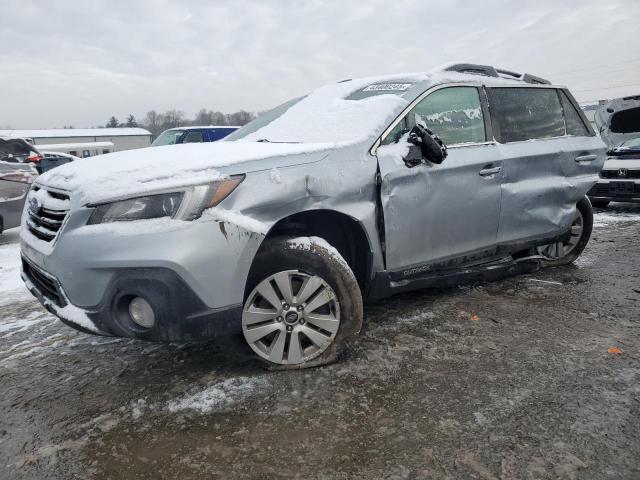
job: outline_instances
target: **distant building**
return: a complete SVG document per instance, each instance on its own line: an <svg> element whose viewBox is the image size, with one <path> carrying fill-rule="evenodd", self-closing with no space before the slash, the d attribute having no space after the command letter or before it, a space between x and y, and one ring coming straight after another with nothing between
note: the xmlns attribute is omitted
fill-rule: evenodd
<svg viewBox="0 0 640 480"><path fill-rule="evenodd" d="M11 138L24 138L41 150L62 152L81 157L85 157L117 151L148 147L151 143L151 133L144 128L95 128L93 129L56 129L34 130L0 130L0 137Z"/></svg>

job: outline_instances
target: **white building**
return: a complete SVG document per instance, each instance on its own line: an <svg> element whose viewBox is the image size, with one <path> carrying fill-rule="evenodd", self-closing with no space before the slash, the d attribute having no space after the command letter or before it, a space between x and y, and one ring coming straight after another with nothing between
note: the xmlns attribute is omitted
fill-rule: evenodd
<svg viewBox="0 0 640 480"><path fill-rule="evenodd" d="M35 130L0 130L0 137L11 138L21 138L25 139L34 145L40 150L62 152L81 157L86 157L106 153L148 147L151 143L151 133L144 128L95 128L91 129L57 129Z"/></svg>

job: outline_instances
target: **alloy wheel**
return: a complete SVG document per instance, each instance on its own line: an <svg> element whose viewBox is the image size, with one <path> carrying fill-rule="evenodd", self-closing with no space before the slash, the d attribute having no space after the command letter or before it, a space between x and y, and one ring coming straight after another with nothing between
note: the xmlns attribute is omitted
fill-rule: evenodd
<svg viewBox="0 0 640 480"><path fill-rule="evenodd" d="M558 242L537 247L537 253L551 260L558 260L567 256L573 251L581 239L584 228L584 219L582 214L579 209L576 209L576 214L572 223L569 237L566 241Z"/></svg>
<svg viewBox="0 0 640 480"><path fill-rule="evenodd" d="M249 295L243 307L242 326L244 337L253 350L261 357L270 362L280 364L302 364L322 354L334 340L340 325L340 311L338 299L332 287L319 276L310 275L298 270L288 270L273 274L261 281Z"/></svg>

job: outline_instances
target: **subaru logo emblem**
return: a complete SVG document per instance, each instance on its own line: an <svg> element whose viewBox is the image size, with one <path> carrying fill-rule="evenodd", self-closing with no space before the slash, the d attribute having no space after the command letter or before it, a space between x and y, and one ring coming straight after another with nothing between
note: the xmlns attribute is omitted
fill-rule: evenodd
<svg viewBox="0 0 640 480"><path fill-rule="evenodd" d="M626 177L628 172L626 168L622 168L618 170L618 176L621 177Z"/></svg>
<svg viewBox="0 0 640 480"><path fill-rule="evenodd" d="M29 210L35 214L39 214L41 210L42 206L42 203L40 199L36 197L34 197L30 199L29 204Z"/></svg>

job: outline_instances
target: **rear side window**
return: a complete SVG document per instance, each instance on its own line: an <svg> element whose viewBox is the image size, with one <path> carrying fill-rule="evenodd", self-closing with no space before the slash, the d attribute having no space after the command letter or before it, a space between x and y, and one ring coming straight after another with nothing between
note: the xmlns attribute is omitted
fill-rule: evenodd
<svg viewBox="0 0 640 480"><path fill-rule="evenodd" d="M585 125L580 115L573 104L569 99L564 91L559 91L561 98L566 124L566 131L567 135L580 136L589 136L590 132Z"/></svg>
<svg viewBox="0 0 640 480"><path fill-rule="evenodd" d="M199 130L189 130L183 139L181 143L202 143L203 141L203 136L201 131Z"/></svg>
<svg viewBox="0 0 640 480"><path fill-rule="evenodd" d="M498 142L504 143L565 136L565 124L561 104L556 90L547 88L513 88L490 88L491 98L490 105L492 116L492 124L495 137Z"/></svg>
<svg viewBox="0 0 640 480"><path fill-rule="evenodd" d="M474 87L447 87L436 91L430 94L417 104L390 133L382 143L387 144L398 141L403 134L409 131L419 122L424 124L443 140L446 145L486 142L484 119L478 89Z"/></svg>

